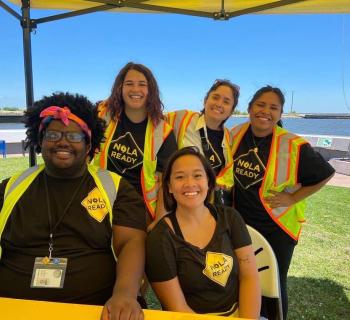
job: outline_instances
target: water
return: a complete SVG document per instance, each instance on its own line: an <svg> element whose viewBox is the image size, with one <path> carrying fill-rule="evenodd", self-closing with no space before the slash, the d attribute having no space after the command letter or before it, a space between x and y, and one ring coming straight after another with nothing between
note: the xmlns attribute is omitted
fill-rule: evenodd
<svg viewBox="0 0 350 320"><path fill-rule="evenodd" d="M283 126L288 130L294 133L301 134L331 135L342 136L350 136L350 119L315 119L293 118L284 118L283 121ZM0 123L0 130L5 130L24 129L24 124L20 123ZM227 125L230 129L233 126L247 121L247 118L237 118L233 117L227 121Z"/></svg>
<svg viewBox="0 0 350 320"><path fill-rule="evenodd" d="M283 127L292 132L298 134L306 134L325 135L346 136L350 136L350 119L315 119L293 118L282 118L283 123ZM232 118L227 121L227 127L231 128L233 126L247 121L249 118Z"/></svg>
<svg viewBox="0 0 350 320"><path fill-rule="evenodd" d="M0 123L0 130L6 130L21 129L25 129L24 124L22 123Z"/></svg>

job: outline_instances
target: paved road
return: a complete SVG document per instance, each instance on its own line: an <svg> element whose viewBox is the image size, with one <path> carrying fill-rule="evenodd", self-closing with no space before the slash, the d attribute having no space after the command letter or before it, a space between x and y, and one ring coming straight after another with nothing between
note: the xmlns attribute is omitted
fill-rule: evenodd
<svg viewBox="0 0 350 320"><path fill-rule="evenodd" d="M344 175L337 173L335 173L335 174L331 180L326 184L328 185L335 186L346 187L350 188L350 176Z"/></svg>

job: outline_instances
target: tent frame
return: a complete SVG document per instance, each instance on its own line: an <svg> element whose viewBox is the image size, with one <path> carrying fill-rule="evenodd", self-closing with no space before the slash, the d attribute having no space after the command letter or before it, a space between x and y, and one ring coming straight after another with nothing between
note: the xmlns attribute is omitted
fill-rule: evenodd
<svg viewBox="0 0 350 320"><path fill-rule="evenodd" d="M101 3L101 5L79 10L71 11L65 13L48 16L32 20L30 15L31 11L30 0L21 0L21 15L1 0L0 1L0 6L19 21L22 28L24 65L26 100L26 107L27 109L34 104L34 92L33 81L32 60L31 37L31 32L36 29L38 24L77 16L102 11L107 11L112 9L125 8L137 9L163 13L168 13L185 15L208 18L216 20L225 20L247 14L254 13L305 1L307 0L282 0L231 12L225 11L225 0L221 0L221 6L220 11L214 12L209 12L183 9L171 7L159 6L148 4L146 0L85 0L88 2ZM29 153L29 165L32 166L36 165L36 154L33 146L30 146Z"/></svg>

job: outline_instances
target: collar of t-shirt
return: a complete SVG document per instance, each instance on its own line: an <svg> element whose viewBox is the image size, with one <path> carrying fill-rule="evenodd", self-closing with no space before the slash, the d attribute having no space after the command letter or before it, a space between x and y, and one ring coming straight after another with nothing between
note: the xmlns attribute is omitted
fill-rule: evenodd
<svg viewBox="0 0 350 320"><path fill-rule="evenodd" d="M126 114L124 110L121 114L121 121L123 121L126 126L131 126L142 127L146 128L148 120L148 117L147 117L143 120L140 122L136 123L130 120Z"/></svg>
<svg viewBox="0 0 350 320"><path fill-rule="evenodd" d="M174 233L182 239L185 240L176 216L176 211L173 211L166 215L170 220L173 226L174 232ZM218 220L218 214L215 207L209 204L207 207L209 210L209 211L216 221Z"/></svg>

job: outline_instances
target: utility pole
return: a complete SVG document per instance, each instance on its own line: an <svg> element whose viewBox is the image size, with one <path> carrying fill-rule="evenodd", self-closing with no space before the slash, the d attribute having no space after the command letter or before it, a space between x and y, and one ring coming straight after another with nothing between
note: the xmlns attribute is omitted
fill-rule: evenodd
<svg viewBox="0 0 350 320"><path fill-rule="evenodd" d="M294 91L292 91L291 101L290 112L291 114L293 111L293 105L294 95Z"/></svg>

